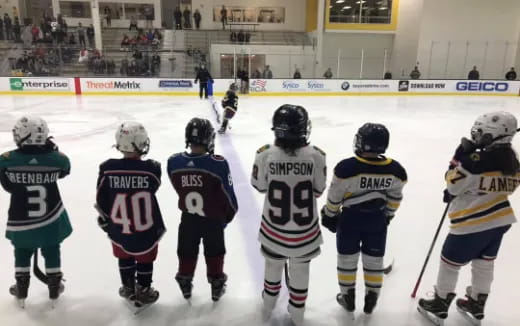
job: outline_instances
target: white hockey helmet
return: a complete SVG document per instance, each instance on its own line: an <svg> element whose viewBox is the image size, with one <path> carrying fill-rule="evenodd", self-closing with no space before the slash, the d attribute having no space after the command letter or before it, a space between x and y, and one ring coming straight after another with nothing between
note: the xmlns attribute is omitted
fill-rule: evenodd
<svg viewBox="0 0 520 326"><path fill-rule="evenodd" d="M118 128L115 134L116 142L116 147L119 151L124 152L132 153L134 152L143 155L147 154L149 150L150 142L148 135L144 127L141 123L132 121L126 121L121 124Z"/></svg>
<svg viewBox="0 0 520 326"><path fill-rule="evenodd" d="M508 144L512 142L513 137L516 133L518 128L517 119L511 113L503 111L495 112L484 114L478 117L471 130L471 135L472 139L477 145L486 146L501 144Z"/></svg>
<svg viewBox="0 0 520 326"><path fill-rule="evenodd" d="M47 124L42 118L35 116L23 116L16 122L12 130L13 136L14 141L18 147L26 146L31 145L45 145L48 137L49 131Z"/></svg>

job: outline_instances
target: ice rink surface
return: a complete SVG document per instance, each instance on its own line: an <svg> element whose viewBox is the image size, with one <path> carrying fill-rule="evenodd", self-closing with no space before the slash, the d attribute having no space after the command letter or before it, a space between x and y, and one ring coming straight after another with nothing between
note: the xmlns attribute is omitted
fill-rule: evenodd
<svg viewBox="0 0 520 326"><path fill-rule="evenodd" d="M312 261L305 325L321 326L338 325L406 326L431 325L416 312L417 301L409 297L443 210L442 196L445 169L461 137L468 136L471 125L478 115L489 111L506 110L520 118L520 97L476 97L257 97L241 98L238 112L227 135L217 137L216 152L225 156L230 162L240 206L238 215L226 230L227 250L225 269L229 276L227 294L215 305L210 298L210 288L205 278L205 262L200 256L191 306L183 299L174 279L177 267L176 247L179 212L176 205L177 197L165 173L158 197L168 231L160 243L159 256L155 265L154 286L162 293L159 302L135 318L118 294L120 284L116 259L112 255L109 241L96 224L95 187L99 164L106 159L121 156L113 147L115 128L121 120L137 120L145 124L151 139L151 150L148 157L160 161L164 168L169 155L184 150L184 126L193 116L216 118L209 103L192 98L158 97L0 97L0 145L2 152L14 148L11 131L15 121L23 114L39 115L46 119L60 149L69 156L72 164L71 175L60 181L60 190L74 228L73 235L62 244L62 258L67 288L55 310L50 309L46 288L33 277L25 311L19 308L7 290L14 281L13 248L7 239L0 241L0 325L94 326L171 325L224 326L289 325L286 315L287 291L283 291L271 321L263 322L260 315L263 274L263 263L257 239L263 197L255 193L249 183L249 176L256 149L274 139L269 125L273 111L283 103L301 104L308 110L312 121L311 142L326 151L330 177L334 166L339 160L352 155L352 141L357 128L367 121L384 123L392 133L387 155L401 162L410 175L402 205L389 229L388 251L396 260L393 272L386 277L378 306L370 319L362 317L350 322L334 298L337 292L335 236L325 229L321 256ZM520 325L518 273L520 269L520 234L516 225L505 237L496 265L495 278L483 325L490 326ZM439 251L448 228L445 224L418 294L422 296L431 291L437 274ZM3 190L0 196L2 222L0 232L4 234L9 198ZM457 293L462 296L470 278L470 266L462 270ZM456 311L454 305L445 325L469 325ZM358 271L358 310L362 309L363 277ZM514 209L520 213L520 191L511 198ZM516 150L520 150L520 135L514 141ZM320 198L320 208L326 199Z"/></svg>

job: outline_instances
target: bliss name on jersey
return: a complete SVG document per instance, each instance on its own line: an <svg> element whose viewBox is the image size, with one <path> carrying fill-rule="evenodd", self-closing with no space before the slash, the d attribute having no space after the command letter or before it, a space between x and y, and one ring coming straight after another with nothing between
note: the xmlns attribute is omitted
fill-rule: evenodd
<svg viewBox="0 0 520 326"><path fill-rule="evenodd" d="M290 175L288 174L297 175L313 175L313 162L270 162L269 167L271 175Z"/></svg>
<svg viewBox="0 0 520 326"><path fill-rule="evenodd" d="M202 175L184 175L182 176L181 177L182 187L203 187Z"/></svg>
<svg viewBox="0 0 520 326"><path fill-rule="evenodd" d="M490 192L514 192L516 188L520 185L520 179L512 177L491 177L493 178L485 177L480 177L479 190Z"/></svg>
<svg viewBox="0 0 520 326"><path fill-rule="evenodd" d="M110 188L121 189L144 189L149 188L149 176L109 176Z"/></svg>
<svg viewBox="0 0 520 326"><path fill-rule="evenodd" d="M391 187L394 180L390 177L379 177L373 176L375 177L361 177L360 180L360 186L359 184L360 189L374 190L378 190L387 189Z"/></svg>
<svg viewBox="0 0 520 326"><path fill-rule="evenodd" d="M10 182L14 184L48 184L55 183L58 179L60 175L60 172L45 173L25 172L6 172L6 175Z"/></svg>

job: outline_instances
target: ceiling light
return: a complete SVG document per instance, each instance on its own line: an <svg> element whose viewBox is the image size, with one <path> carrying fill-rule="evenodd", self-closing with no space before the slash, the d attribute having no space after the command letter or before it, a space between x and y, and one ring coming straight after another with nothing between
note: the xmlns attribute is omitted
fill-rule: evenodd
<svg viewBox="0 0 520 326"><path fill-rule="evenodd" d="M389 8L385 7L381 7L377 9L381 10L386 10Z"/></svg>
<svg viewBox="0 0 520 326"><path fill-rule="evenodd" d="M344 10L350 9L353 7L349 6L345 6L341 9Z"/></svg>
<svg viewBox="0 0 520 326"><path fill-rule="evenodd" d="M358 4L363 3L363 4L367 2L363 0L364 1L359 0L355 3Z"/></svg>
<svg viewBox="0 0 520 326"><path fill-rule="evenodd" d="M336 0L336 3L343 3L346 1L344 0Z"/></svg>

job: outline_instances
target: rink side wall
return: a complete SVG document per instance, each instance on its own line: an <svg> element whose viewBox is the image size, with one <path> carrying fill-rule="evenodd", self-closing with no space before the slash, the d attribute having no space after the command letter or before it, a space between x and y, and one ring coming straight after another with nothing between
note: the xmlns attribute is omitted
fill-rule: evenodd
<svg viewBox="0 0 520 326"><path fill-rule="evenodd" d="M388 96L421 95L461 96L468 95L491 96L520 96L520 81L481 80L477 81L459 80L355 80L333 79L328 80L318 79L252 79L250 83L250 95L255 96ZM0 95L120 95L197 96L199 86L191 79L130 78L86 78L78 77L74 78L34 77L0 77ZM215 79L213 87L215 96L222 96L234 80L228 79Z"/></svg>

